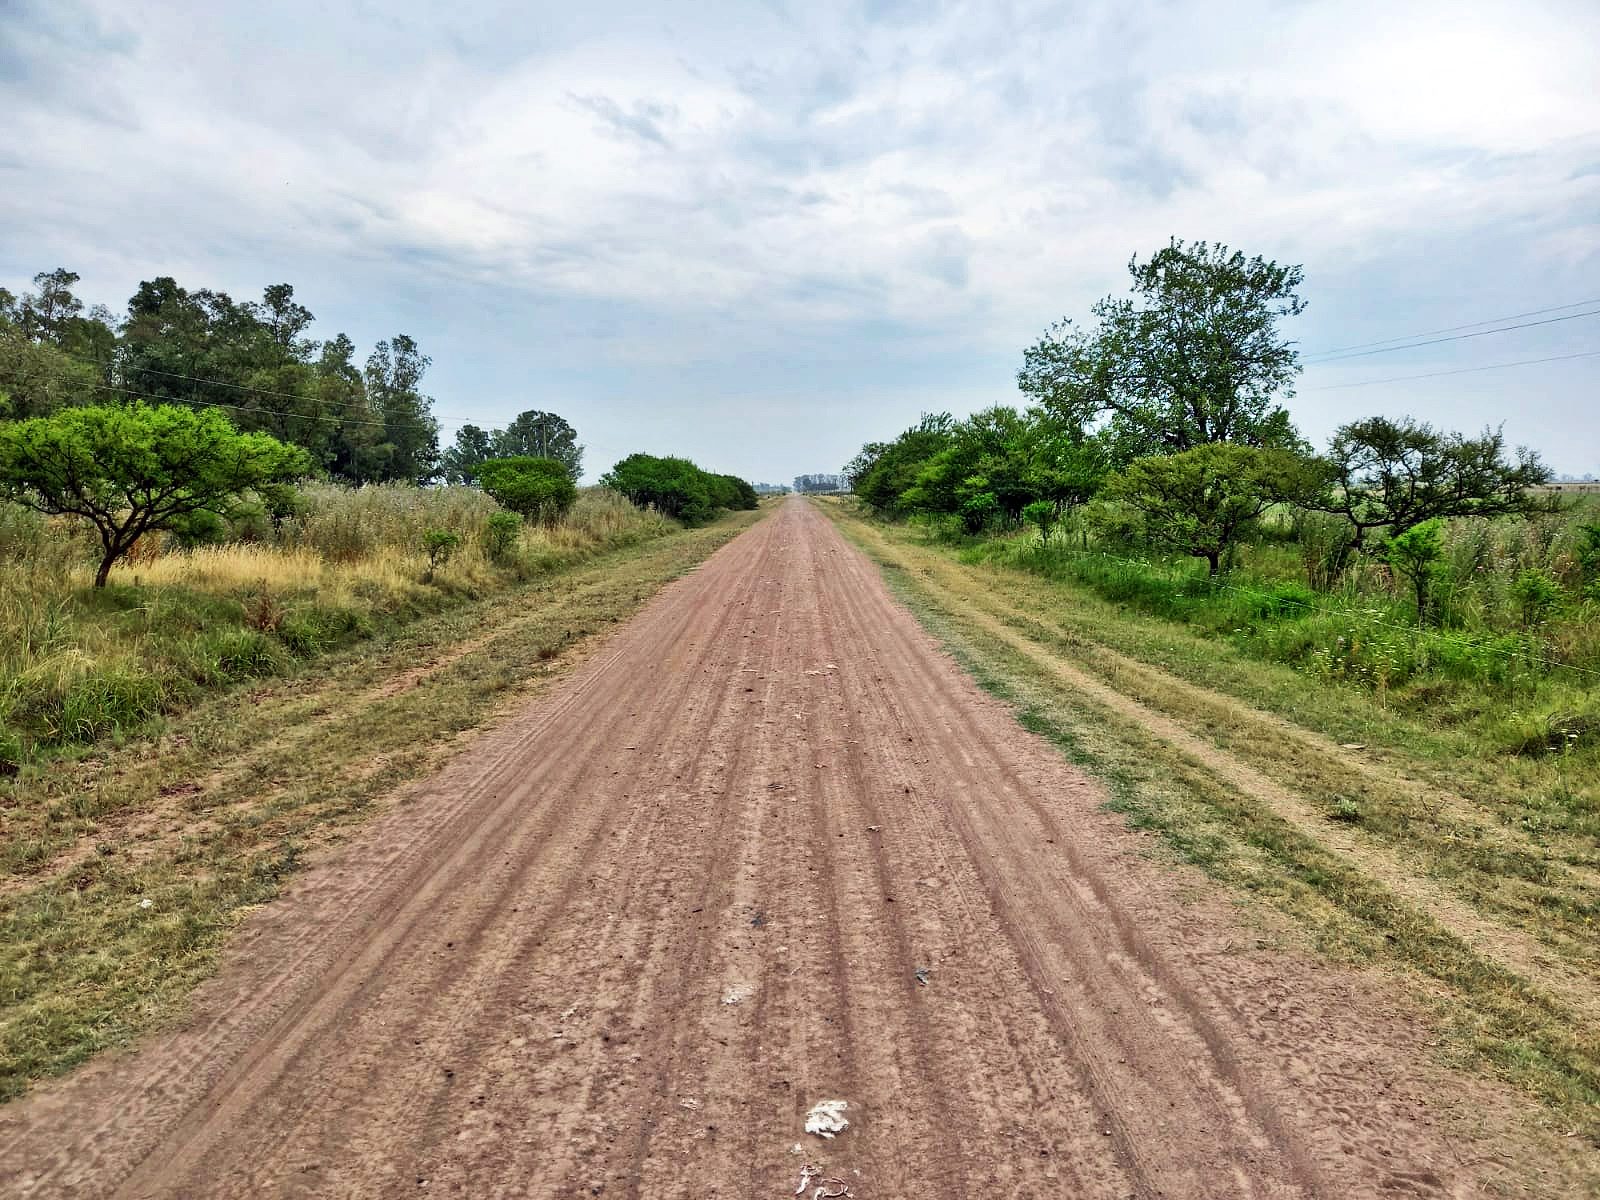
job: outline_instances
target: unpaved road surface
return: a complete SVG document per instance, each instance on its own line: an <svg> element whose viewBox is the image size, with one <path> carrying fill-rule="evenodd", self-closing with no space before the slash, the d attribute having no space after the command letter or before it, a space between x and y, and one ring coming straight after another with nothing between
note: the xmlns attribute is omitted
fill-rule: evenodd
<svg viewBox="0 0 1600 1200"><path fill-rule="evenodd" d="M1476 1195L1474 1179L1436 1124L1438 1100L1409 1068L1411 1028L1379 1009L1357 977L1263 950L1194 879L1149 864L1089 781L975 687L890 598L872 567L803 501L792 501L657 598L557 691L509 719L247 923L222 975L200 991L186 1025L0 1109L0 1194L11 1196L524 1196L775 1197L814 1193L874 1197L1097 1197ZM847 1100L850 1127L830 1142L802 1132L807 1109L826 1098Z"/></svg>

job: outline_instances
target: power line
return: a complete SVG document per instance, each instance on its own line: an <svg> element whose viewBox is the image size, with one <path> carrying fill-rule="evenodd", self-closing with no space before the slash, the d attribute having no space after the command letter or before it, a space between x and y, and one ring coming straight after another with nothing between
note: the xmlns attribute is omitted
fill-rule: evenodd
<svg viewBox="0 0 1600 1200"><path fill-rule="evenodd" d="M1341 384L1299 389L1308 392L1366 387L1380 384L1440 377L1589 357L1600 355L1600 351L1589 351L1473 367Z"/></svg>
<svg viewBox="0 0 1600 1200"><path fill-rule="evenodd" d="M1313 352L1307 357L1316 358L1375 347L1391 345L1391 343L1452 333L1462 330L1477 328L1481 326L1516 320L1600 303L1600 297L1506 316L1392 338Z"/></svg>
<svg viewBox="0 0 1600 1200"><path fill-rule="evenodd" d="M258 388L221 380L213 380L156 369L135 364L127 369L208 386L227 388L249 394L296 400L311 398L305 395ZM343 424L358 424L386 427L387 421L364 421L357 418L325 417L295 413L296 419L333 421ZM243 412L258 412L262 410L181 396L182 403L227 408ZM121 391L147 399L169 401L175 398L97 384L95 386L104 390ZM452 423L439 422L441 429L459 430L463 425L473 423L472 418Z"/></svg>
<svg viewBox="0 0 1600 1200"><path fill-rule="evenodd" d="M1600 315L1600 309L1594 309L1586 312L1488 329L1476 332L1409 342L1405 344L1377 349L1357 351L1321 357L1313 365L1325 365L1330 362L1394 352L1447 342L1451 342Z"/></svg>
<svg viewBox="0 0 1600 1200"><path fill-rule="evenodd" d="M93 384L96 389L166 403L180 403L193 406L215 407L259 415L264 413L290 420L330 422L345 425L360 425L387 429L388 421L310 414L277 412L217 401L189 397L177 398L106 384ZM458 429L460 425L449 425L436 422L440 429ZM268 392L263 394L288 396L293 394Z"/></svg>

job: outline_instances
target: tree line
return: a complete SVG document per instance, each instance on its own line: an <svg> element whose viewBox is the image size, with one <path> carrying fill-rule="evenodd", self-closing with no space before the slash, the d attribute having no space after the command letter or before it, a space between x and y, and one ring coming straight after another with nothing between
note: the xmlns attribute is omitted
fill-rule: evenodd
<svg viewBox="0 0 1600 1200"><path fill-rule="evenodd" d="M35 276L35 290L18 297L0 288L0 497L49 514L78 516L94 527L103 548L95 586L104 587L112 565L147 533L165 530L196 540L207 530L224 537L225 520L249 507L277 521L295 507L293 481L316 474L350 484L443 482L481 487L510 514L552 525L574 502L583 454L575 429L558 414L530 409L499 430L467 424L441 453L431 400L420 388L430 361L407 334L380 342L359 368L352 340L342 334L321 342L306 336L314 318L286 283L269 285L260 302L239 302L210 289L189 292L168 276L140 284L121 319L100 306L87 310L73 291L79 276L62 268ZM756 507L756 492L744 479L707 473L687 460L638 454L619 462L605 480L634 502L695 525L721 510Z"/></svg>
<svg viewBox="0 0 1600 1200"><path fill-rule="evenodd" d="M870 443L843 469L846 482L868 504L887 516L925 515L955 523L969 533L1031 521L1047 541L1064 516L1082 504L1097 527L1130 542L1203 558L1214 576L1232 547L1271 506L1285 503L1342 517L1345 529L1326 566L1333 576L1362 551L1382 552L1404 572L1420 538L1403 536L1421 526L1426 559L1426 523L1448 517L1529 512L1541 502L1528 490L1549 481L1550 472L1532 451L1508 449L1500 429L1469 437L1405 417L1374 416L1342 425L1320 454L1300 437L1284 404L1301 369L1297 350L1280 329L1280 321L1304 311L1302 268L1245 256L1222 245L1174 241L1144 261L1130 260L1130 296L1103 299L1092 307L1093 325L1060 321L1025 351L1017 385L1033 402L1024 408L996 406L959 421L948 414L927 415L892 441Z"/></svg>
<svg viewBox="0 0 1600 1200"><path fill-rule="evenodd" d="M322 341L306 335L315 318L286 282L266 286L260 301L237 301L217 289L186 289L167 275L140 283L120 317L102 305L87 309L74 290L80 276L63 268L35 275L34 290L17 297L0 288L0 420L46 416L64 407L129 400L221 410L241 433L263 433L306 451L315 470L347 482L430 481L440 471L439 427L421 383L431 363L413 338L403 333L377 343L361 363L353 340L341 333Z"/></svg>

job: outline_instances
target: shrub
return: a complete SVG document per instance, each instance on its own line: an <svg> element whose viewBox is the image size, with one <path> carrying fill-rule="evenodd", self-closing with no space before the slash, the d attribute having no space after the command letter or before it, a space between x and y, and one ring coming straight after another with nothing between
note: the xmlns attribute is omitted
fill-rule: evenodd
<svg viewBox="0 0 1600 1200"><path fill-rule="evenodd" d="M517 545L521 529L521 520L512 512L497 512L488 517L481 538L481 543L486 555L491 561L499 563L505 561Z"/></svg>
<svg viewBox="0 0 1600 1200"><path fill-rule="evenodd" d="M433 582L437 567L446 564L455 551L462 543L461 535L451 530L433 529L425 532L422 540L424 548L428 556L428 569L425 576L425 582Z"/></svg>

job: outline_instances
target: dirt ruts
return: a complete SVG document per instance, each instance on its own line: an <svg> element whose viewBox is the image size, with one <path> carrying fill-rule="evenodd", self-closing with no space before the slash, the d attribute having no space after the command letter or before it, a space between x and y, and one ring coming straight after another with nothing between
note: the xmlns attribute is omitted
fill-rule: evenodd
<svg viewBox="0 0 1600 1200"><path fill-rule="evenodd" d="M560 688L494 730L247 924L223 974L201 990L185 1026L0 1109L0 1193L19 1196L789 1196L809 1165L862 1200L918 1196L1167 1197L1473 1195L1485 1166L1451 1147L1439 1114L1470 1100L1417 1067L1416 1030L1385 1010L1362 978L1261 949L1197 880L1149 864L1089 781L975 687L889 596L870 564L805 503L795 499L662 594ZM806 1110L822 1099L848 1100L849 1129L828 1142L802 1132Z"/></svg>

